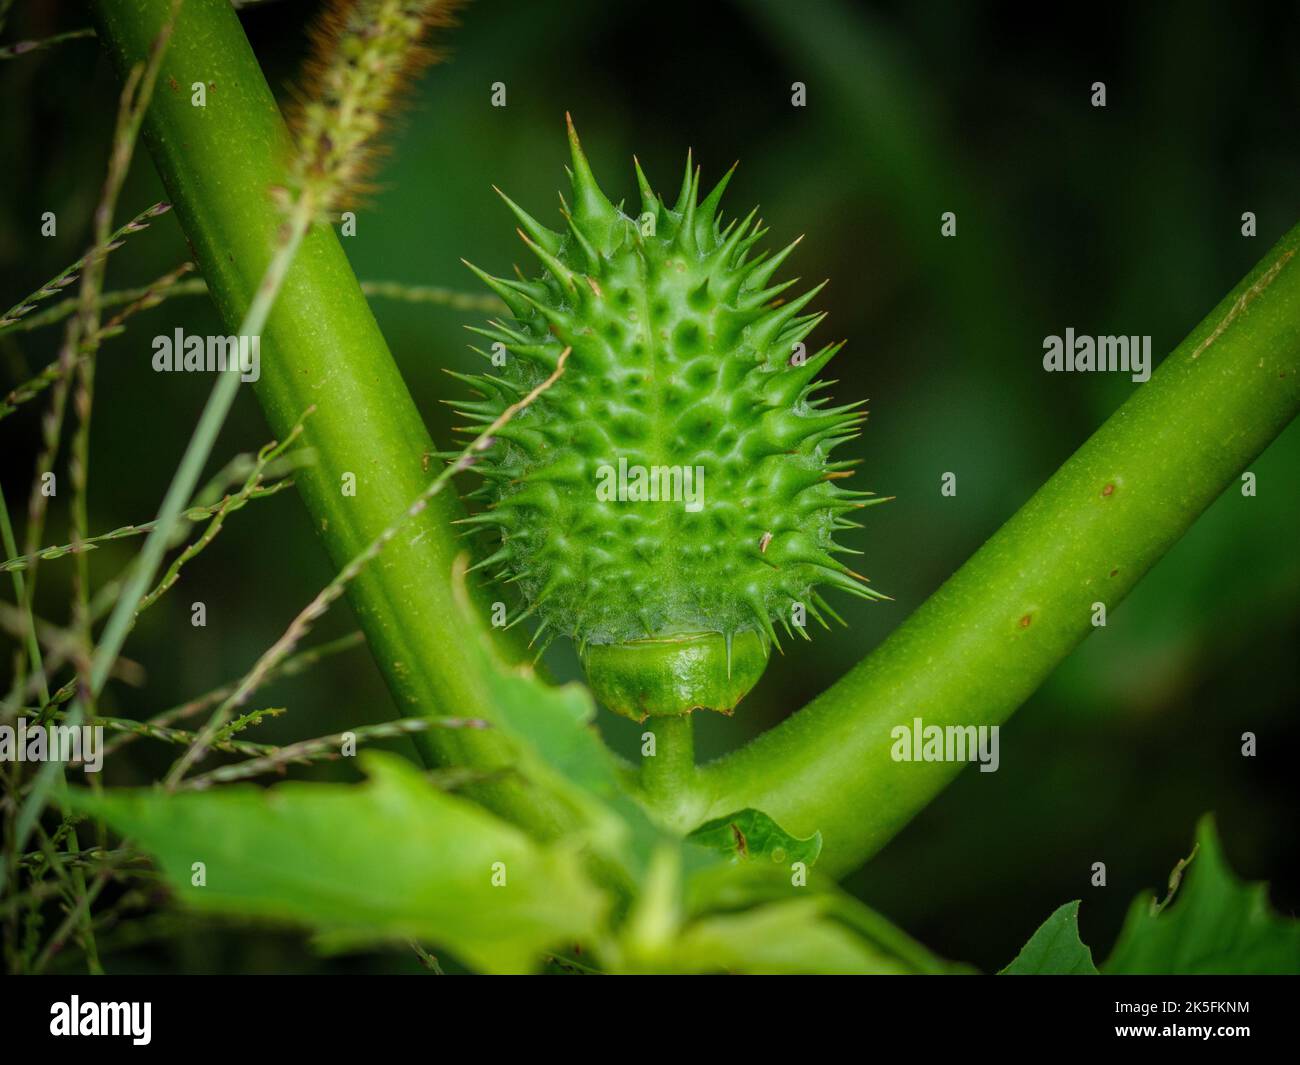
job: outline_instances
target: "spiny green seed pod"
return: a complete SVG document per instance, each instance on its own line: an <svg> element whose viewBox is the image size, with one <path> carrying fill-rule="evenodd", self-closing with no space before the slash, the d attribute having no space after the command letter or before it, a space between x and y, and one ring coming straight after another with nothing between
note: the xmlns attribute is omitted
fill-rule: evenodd
<svg viewBox="0 0 1300 1065"><path fill-rule="evenodd" d="M834 343L806 356L803 341L825 315L804 312L819 287L784 303L780 297L795 282L772 279L797 242L774 255L754 251L765 230L754 214L724 226L717 211L730 171L701 202L689 155L681 191L671 208L654 194L637 163L642 212L631 218L601 193L570 123L573 205L564 204L565 233L551 231L503 195L520 224L520 236L545 269L537 280L495 278L473 268L506 304L512 317L478 331L491 342L492 372L463 378L482 398L457 405L475 433L552 371L565 348L570 350L564 374L530 408L503 428L476 468L487 481L475 494L487 505L465 521L496 533L491 553L477 565L518 586L524 602L510 623L532 617L547 641L561 633L575 638L594 691L609 708L635 719L705 708L729 713L761 675L776 637L774 620L806 637L804 618L834 614L815 589L826 584L866 598L882 598L836 558L835 531L858 526L845 515L880 499L839 485L854 463L828 460L834 446L857 435L861 404L827 408L816 376L842 345Z"/></svg>

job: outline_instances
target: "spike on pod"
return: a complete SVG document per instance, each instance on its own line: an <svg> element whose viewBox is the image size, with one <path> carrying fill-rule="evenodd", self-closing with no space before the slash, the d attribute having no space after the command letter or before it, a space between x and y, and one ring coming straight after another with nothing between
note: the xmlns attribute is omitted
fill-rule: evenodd
<svg viewBox="0 0 1300 1065"><path fill-rule="evenodd" d="M533 624L543 646L559 634L572 635L596 695L612 710L636 719L708 709L730 714L761 675L779 636L809 638L803 620L840 619L817 591L828 586L863 599L885 598L835 558L848 550L834 536L857 526L846 515L880 499L842 484L854 464L831 458L832 449L855 435L864 415L855 403L832 407L818 376L842 345L802 346L824 316L808 308L822 285L788 299L789 282L775 276L799 241L771 255L755 248L765 232L755 210L742 219L724 219L720 206L735 166L701 199L700 170L689 153L680 190L672 204L655 193L639 162L633 164L642 214L630 219L601 190L569 117L571 204L561 197L563 225L552 230L498 190L541 272L535 279L502 279L470 267L509 306L511 317L474 330L507 354L486 373L459 378L476 394L454 406L476 424L487 423L551 372L564 348L572 349L565 375L500 431L472 469L483 475L483 507L464 524L484 541L476 569L502 579L522 596L509 621Z"/></svg>

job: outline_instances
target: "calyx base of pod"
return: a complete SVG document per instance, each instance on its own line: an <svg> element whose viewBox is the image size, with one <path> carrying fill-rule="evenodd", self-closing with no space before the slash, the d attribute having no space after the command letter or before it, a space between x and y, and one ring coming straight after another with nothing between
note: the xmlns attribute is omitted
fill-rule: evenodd
<svg viewBox="0 0 1300 1065"><path fill-rule="evenodd" d="M582 659L593 693L607 707L620 715L639 721L651 716L680 716L702 709L729 714L760 678L767 665L768 645L758 632L748 631L733 636L729 656L726 637L719 632L677 634L614 644L588 645Z"/></svg>

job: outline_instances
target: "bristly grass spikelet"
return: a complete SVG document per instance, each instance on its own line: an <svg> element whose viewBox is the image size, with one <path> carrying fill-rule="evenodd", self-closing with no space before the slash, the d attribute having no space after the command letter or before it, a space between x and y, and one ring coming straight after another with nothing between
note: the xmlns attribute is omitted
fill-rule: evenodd
<svg viewBox="0 0 1300 1065"><path fill-rule="evenodd" d="M144 210L112 234L107 243L101 248L97 246L80 259L65 268L38 289L0 316L0 331L4 331L17 324L39 303L60 294L63 290L77 281L92 255L105 256L122 246L126 236L148 228L152 220L170 210L170 203L159 202Z"/></svg>
<svg viewBox="0 0 1300 1065"><path fill-rule="evenodd" d="M378 137L399 106L402 90L417 73L441 56L420 42L432 26L448 25L458 4L449 0L332 0L312 27L312 54L305 64L305 83L291 108L290 123L298 148L291 172L292 191L314 203L323 218L369 189L366 183L374 168Z"/></svg>
<svg viewBox="0 0 1300 1065"><path fill-rule="evenodd" d="M470 267L508 306L511 315L477 331L491 343L491 371L465 379L481 398L456 405L473 432L551 370L560 351L571 346L570 373L503 433L481 467L485 507L466 521L497 536L479 567L518 586L525 600L510 623L532 618L545 641L564 633L575 639L593 687L609 708L632 717L683 714L702 707L729 713L762 673L778 627L806 638L805 620L836 616L817 591L825 584L867 599L884 598L837 558L836 531L856 526L847 515L880 499L842 486L855 463L830 459L834 447L855 437L865 416L858 403L830 407L817 377L843 344L807 350L803 341L825 316L806 309L822 286L788 298L793 281L773 281L798 240L773 255L756 247L766 231L756 213L724 224L718 208L734 167L701 199L699 170L689 160L675 204L658 197L636 164L642 204L637 218L614 206L599 188L570 121L572 203L564 205L562 231L550 230L502 193L525 245L543 267L540 278L497 278ZM639 484L601 492L597 486L626 470L645 472ZM683 506L680 490L690 482L699 495Z"/></svg>

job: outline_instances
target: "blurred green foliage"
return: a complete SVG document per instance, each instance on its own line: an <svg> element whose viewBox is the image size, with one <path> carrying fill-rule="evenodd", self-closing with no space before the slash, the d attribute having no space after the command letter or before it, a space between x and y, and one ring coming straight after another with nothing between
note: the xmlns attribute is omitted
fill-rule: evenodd
<svg viewBox="0 0 1300 1065"><path fill-rule="evenodd" d="M834 602L849 626L780 657L734 718L700 721L698 749L714 756L782 718L836 678L940 584L1137 386L1121 375L1044 375L1041 338L1055 332L1151 334L1157 359L1173 347L1295 220L1300 72L1285 49L1300 31L1295 8L1248 15L1226 7L1082 6L1028 22L1014 6L929 3L638 2L479 0L445 37L451 60L426 74L391 137L392 153L346 247L359 277L473 288L462 254L496 273L526 263L492 183L549 224L564 180L563 112L571 111L610 198L633 197L633 151L658 189L675 187L689 146L709 181L741 159L727 199L738 214L761 201L774 245L806 232L789 270L831 284L818 302L831 316L812 339L850 338L836 368L838 400L872 399L856 484L898 499L867 514L862 568L895 603ZM1286 753L1300 738L1296 722L1300 431L1293 427L1257 462L1258 496L1229 492L1004 729L999 773L966 773L848 885L940 955L998 969L1063 901L1081 897L1082 939L1105 957L1135 893L1162 884L1202 812L1215 809L1229 864L1247 879L1271 878L1276 908L1294 913L1300 896L1294 841L1295 791ZM141 718L240 674L331 574L303 509L287 492L244 509L141 625L126 649L147 671L146 687L112 687L103 712ZM93 39L0 63L0 304L13 303L83 253L103 172L117 89ZM198 376L159 377L148 366L154 332L218 332L216 316L202 298L185 298L144 314L99 356L90 497L93 531L151 518L211 383ZM161 918L100 944L112 967L218 971L419 969L413 956L317 959L299 937ZM396 716L366 651L356 649L263 694L291 711L249 737L279 743ZM461 391L440 369L470 369L464 313L376 301L374 310L436 440L446 441L453 416L439 401ZM289 84L306 43L302 29L317 4L287 0L252 8L242 17L274 88ZM109 287L144 284L186 258L174 219L166 216L111 259ZM29 491L40 403L0 425L0 477L15 516ZM8 389L55 356L59 330L0 337L0 388ZM42 36L83 24L79 4L19 4L4 39ZM241 395L216 454L253 450L269 436L251 393ZM142 783L171 756L140 742L109 763L110 783ZM65 621L70 565L63 559L41 567L40 611ZM121 201L131 214L164 195L142 152ZM118 572L135 546L118 541L90 556L100 582ZM631 751L640 729L604 714L602 724L617 749ZM562 679L579 674L571 650L557 646L549 664ZM317 630L321 640L351 628L345 606ZM56 499L48 542L63 539L67 516ZM957 239L939 237L940 212L958 213ZM189 603L207 603L208 627L189 626ZM39 237L41 212L57 213L58 236ZM957 497L939 497L942 472L958 473ZM1258 757L1240 757L1241 733L1258 734ZM323 767L299 775L351 779L355 770ZM1090 866L1106 862L1108 887L1090 887ZM1107 83L1107 107L1088 104L1095 80ZM1240 236L1245 210L1258 216L1258 238ZM792 82L807 84L807 107L790 106ZM490 107L492 83L506 84L508 106Z"/></svg>

